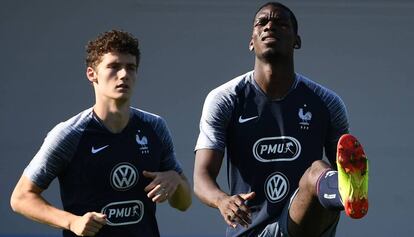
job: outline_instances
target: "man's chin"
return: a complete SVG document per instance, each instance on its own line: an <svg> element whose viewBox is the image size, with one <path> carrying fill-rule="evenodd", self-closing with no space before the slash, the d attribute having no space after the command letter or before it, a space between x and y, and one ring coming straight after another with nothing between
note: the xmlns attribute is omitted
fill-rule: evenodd
<svg viewBox="0 0 414 237"><path fill-rule="evenodd" d="M125 102L129 101L131 96L128 94L129 95L125 94L122 94L124 95L115 96L114 99L118 102L124 103Z"/></svg>
<svg viewBox="0 0 414 237"><path fill-rule="evenodd" d="M261 54L260 58L261 58L267 61L273 61L281 56L281 55L282 54L275 49L271 48L269 49L268 49Z"/></svg>

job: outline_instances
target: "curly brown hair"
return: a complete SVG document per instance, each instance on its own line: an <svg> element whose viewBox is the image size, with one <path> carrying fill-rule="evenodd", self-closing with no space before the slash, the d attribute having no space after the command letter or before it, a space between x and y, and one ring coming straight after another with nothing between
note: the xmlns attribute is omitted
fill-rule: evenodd
<svg viewBox="0 0 414 237"><path fill-rule="evenodd" d="M86 63L87 67L91 67L95 68L101 61L101 57L105 54L111 52L125 53L130 54L135 56L137 65L138 66L140 59L140 55L139 44L138 39L131 34L127 32L118 30L112 30L103 33L99 35L96 39L89 41L86 47Z"/></svg>

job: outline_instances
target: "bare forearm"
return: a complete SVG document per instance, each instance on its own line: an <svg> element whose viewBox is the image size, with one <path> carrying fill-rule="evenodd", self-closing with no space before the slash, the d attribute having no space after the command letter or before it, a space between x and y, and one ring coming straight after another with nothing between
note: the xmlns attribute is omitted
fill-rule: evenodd
<svg viewBox="0 0 414 237"><path fill-rule="evenodd" d="M209 206L214 208L218 208L218 201L224 197L229 195L228 194L222 191L219 186L214 179L211 178L211 176L205 173L200 173L196 176L194 176L194 191L196 196L204 203Z"/></svg>
<svg viewBox="0 0 414 237"><path fill-rule="evenodd" d="M224 153L220 151L208 149L200 149L202 150L197 150L194 168L194 191L196 196L204 203L209 206L214 208L218 208L218 202L225 197L229 195L222 191L216 181L218 175L220 170L223 158Z"/></svg>
<svg viewBox="0 0 414 237"><path fill-rule="evenodd" d="M77 216L65 211L59 209L55 207L50 204L38 194L29 192L22 194L13 194L11 201L11 205L13 210L18 213L26 217L41 223L47 224L51 226L63 229L70 229L70 224Z"/></svg>
<svg viewBox="0 0 414 237"><path fill-rule="evenodd" d="M185 176L184 175L180 175L181 181L173 195L168 199L169 203L172 207L176 208L179 210L184 211L188 209L191 205L192 202L190 185L189 184Z"/></svg>
<svg viewBox="0 0 414 237"><path fill-rule="evenodd" d="M77 216L65 211L59 209L53 206L46 201L41 195L43 190L26 177L22 176L18 182L12 194L10 201L11 206L14 211L26 217L41 223L47 224L51 226L63 229L70 229L70 224Z"/></svg>

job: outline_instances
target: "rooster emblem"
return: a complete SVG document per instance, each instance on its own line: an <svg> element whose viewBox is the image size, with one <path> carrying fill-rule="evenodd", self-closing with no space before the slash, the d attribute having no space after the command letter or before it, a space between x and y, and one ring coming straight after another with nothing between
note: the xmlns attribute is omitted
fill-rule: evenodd
<svg viewBox="0 0 414 237"><path fill-rule="evenodd" d="M145 136L144 135L141 139L137 133L136 137L136 141L139 145L144 146L148 144L147 137Z"/></svg>
<svg viewBox="0 0 414 237"><path fill-rule="evenodd" d="M309 121L310 121L312 117L312 113L308 111L309 112L304 113L304 112L303 108L300 108L298 113L299 117L302 121L299 124L307 126L309 126Z"/></svg>
<svg viewBox="0 0 414 237"><path fill-rule="evenodd" d="M140 132L139 130L138 132L136 135L136 140L137 144L141 145L140 146L139 150L140 149L142 154L148 154L149 152L148 144L148 140L146 136L144 136L140 137L138 133L141 133Z"/></svg>

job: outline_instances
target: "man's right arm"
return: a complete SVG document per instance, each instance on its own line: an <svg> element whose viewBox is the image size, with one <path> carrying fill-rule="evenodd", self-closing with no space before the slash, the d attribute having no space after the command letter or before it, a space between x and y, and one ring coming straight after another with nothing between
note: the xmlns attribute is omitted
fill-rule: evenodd
<svg viewBox="0 0 414 237"><path fill-rule="evenodd" d="M256 194L252 192L246 194L230 195L222 191L216 181L216 179L220 170L223 159L223 152L210 149L200 149L196 151L194 171L194 191L196 196L204 203L214 208L218 208L226 223L234 229L238 223L243 226L248 226L251 222L251 213L249 208L245 205L245 201L252 199Z"/></svg>
<svg viewBox="0 0 414 237"><path fill-rule="evenodd" d="M12 210L26 217L36 221L42 223L55 227L69 230L80 236L94 236L105 223L106 225L106 218L104 214L92 212L87 213L82 216L78 216L55 207L48 203L41 195L43 189L38 186L25 176L23 175L18 182L12 194L10 202Z"/></svg>

